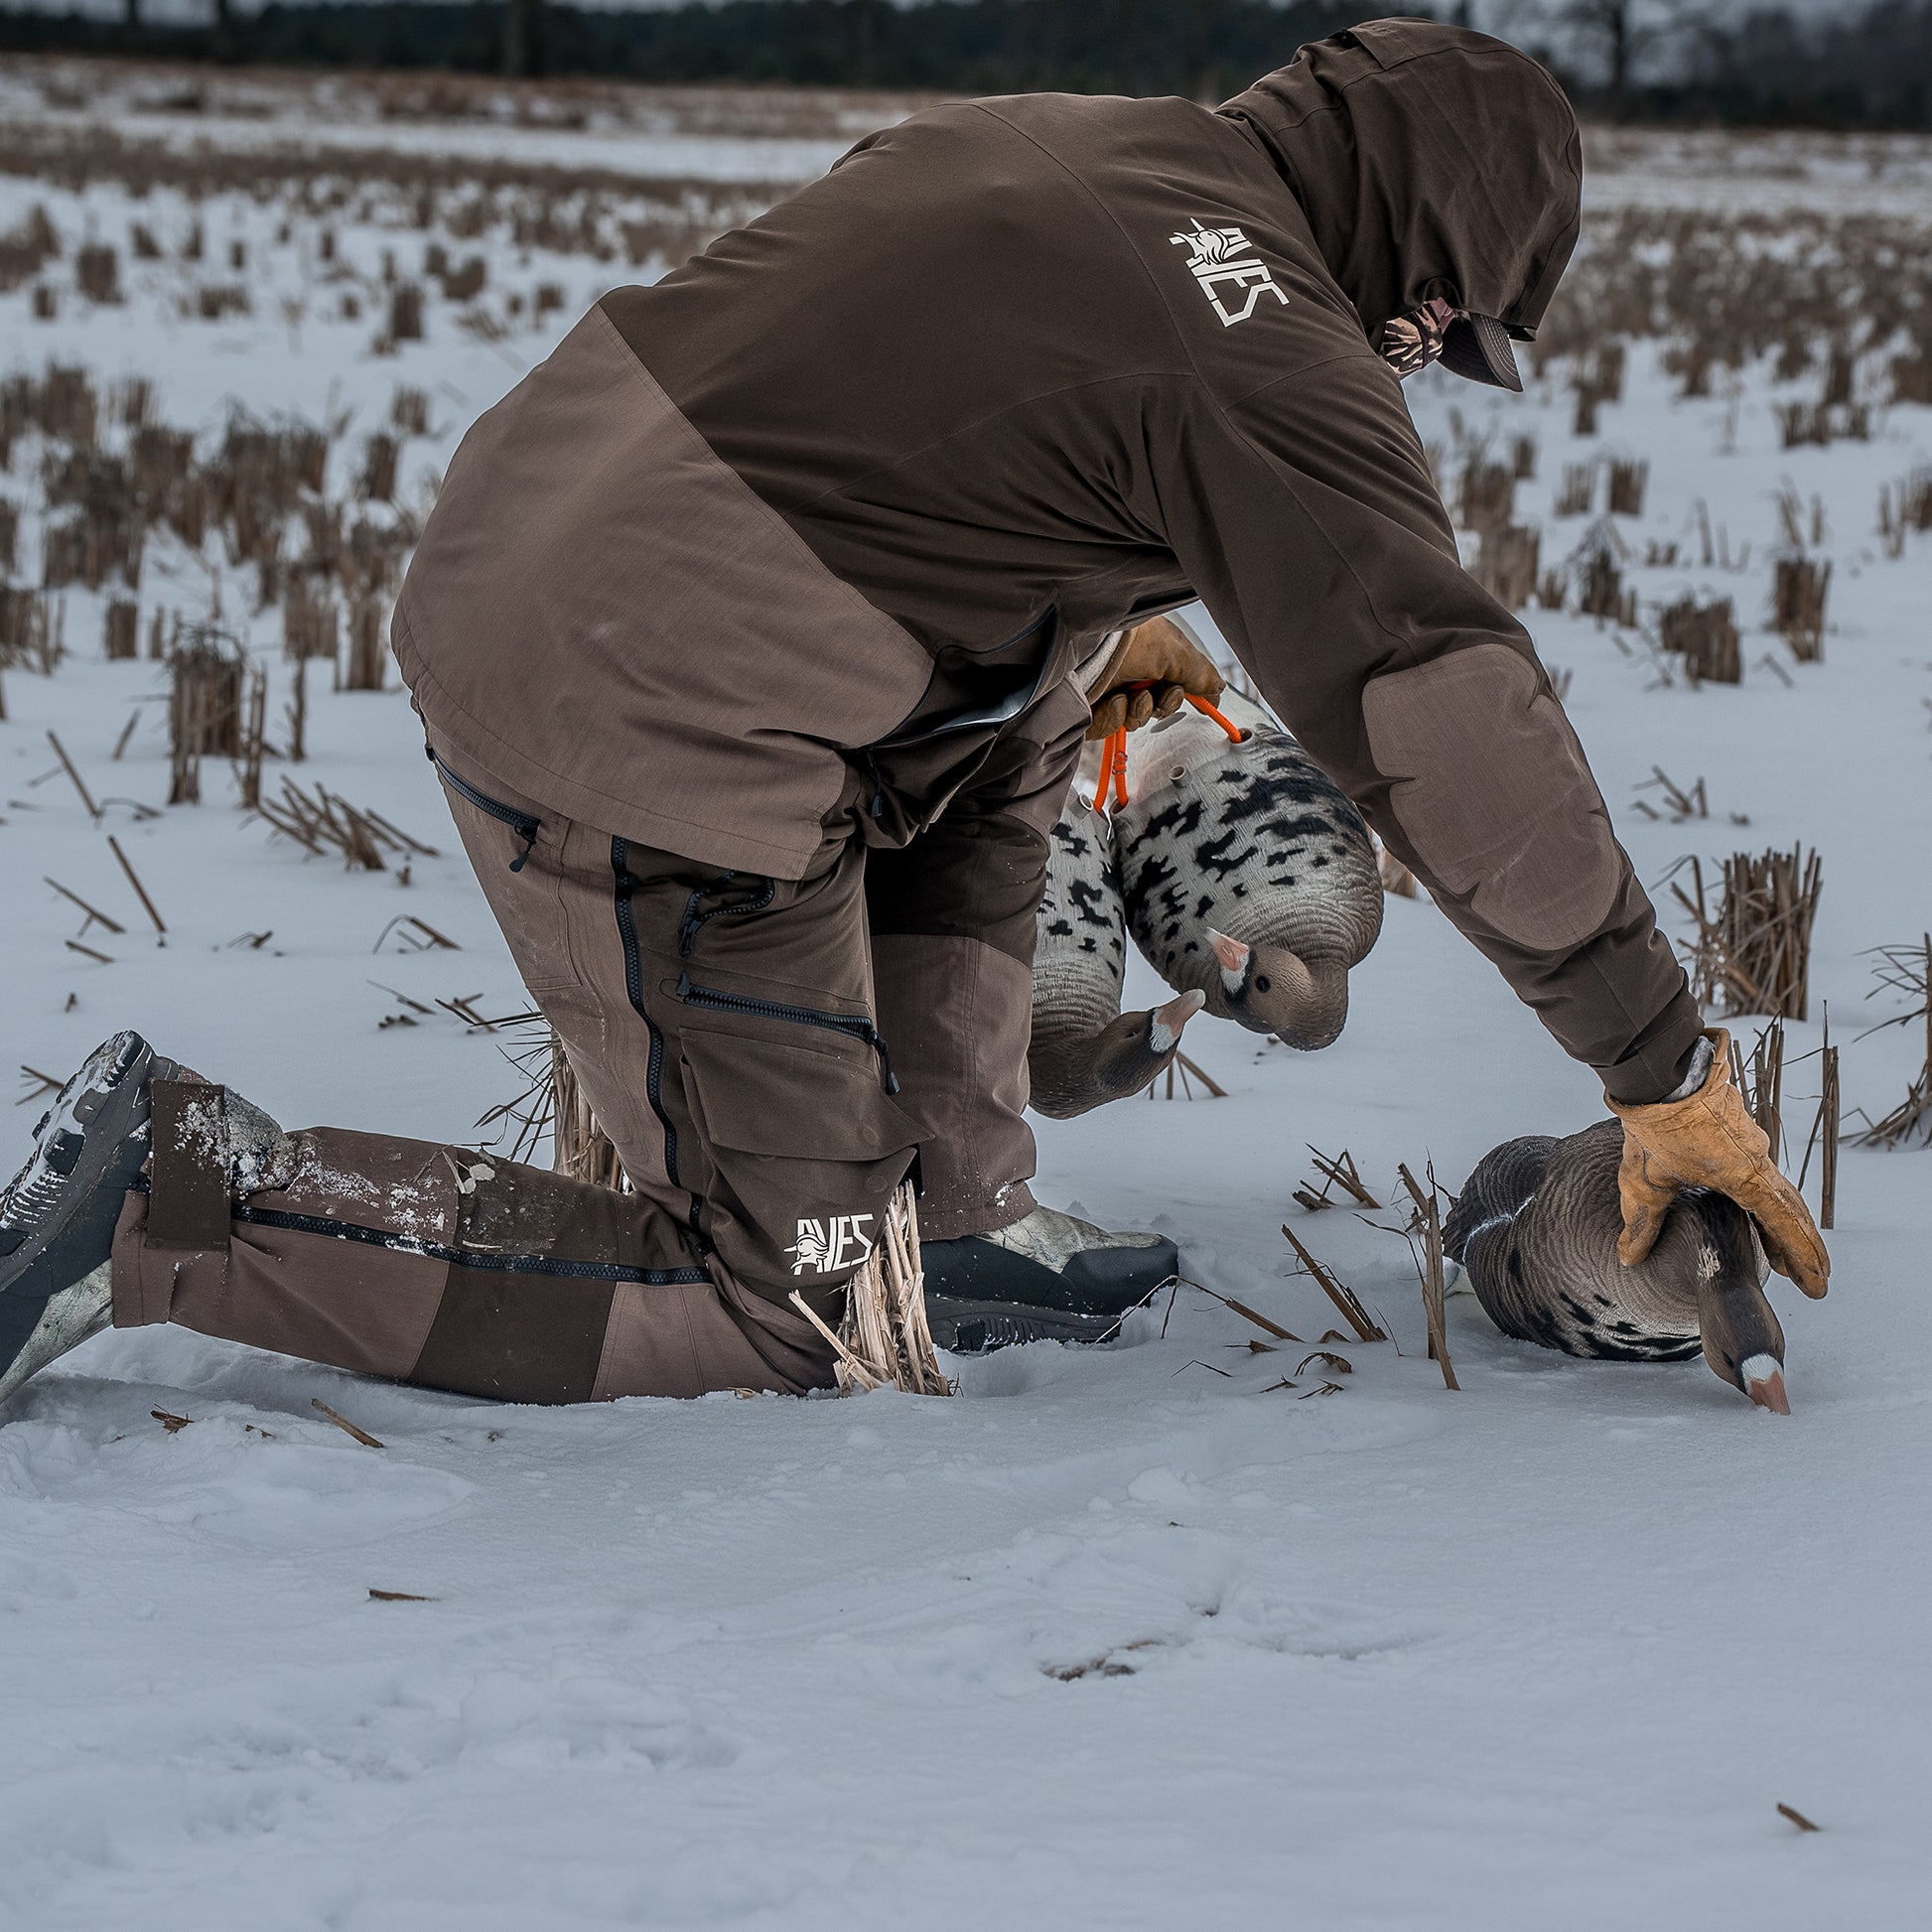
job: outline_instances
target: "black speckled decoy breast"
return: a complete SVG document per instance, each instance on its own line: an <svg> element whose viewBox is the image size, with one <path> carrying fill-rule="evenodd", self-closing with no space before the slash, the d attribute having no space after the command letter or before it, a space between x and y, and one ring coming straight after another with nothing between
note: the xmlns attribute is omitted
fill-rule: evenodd
<svg viewBox="0 0 1932 1932"><path fill-rule="evenodd" d="M1235 744L1218 723L1187 707L1128 737L1128 799L1113 818L1128 926L1137 945L1171 988L1200 991L1210 1012L1309 1051L1330 1044L1346 1022L1349 971L1366 955L1380 932L1384 905L1379 864L1367 826L1354 806L1298 742L1260 707L1230 691L1219 703L1243 738Z"/></svg>

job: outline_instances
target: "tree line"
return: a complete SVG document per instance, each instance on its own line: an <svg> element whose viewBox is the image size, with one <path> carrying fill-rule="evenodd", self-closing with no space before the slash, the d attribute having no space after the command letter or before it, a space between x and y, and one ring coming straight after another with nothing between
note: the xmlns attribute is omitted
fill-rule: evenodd
<svg viewBox="0 0 1932 1932"><path fill-rule="evenodd" d="M1363 18L1362 0L953 0L901 7L889 0L703 0L651 10L587 9L553 0L330 0L245 11L232 0L212 0L213 18L200 26L143 18L140 0L126 0L119 21L16 6L0 10L0 52L137 53L176 59L613 76L662 82L743 81L930 90L961 95L1050 89L1222 96L1291 57L1296 46ZM1674 0L1561 0L1516 37L1556 69L1581 105L1627 119L1906 129L1932 128L1932 0L1867 0L1863 8L1821 19L1767 6L1722 20ZM1455 0L1447 0L1442 17L1462 18ZM1426 4L1399 11L1430 18Z"/></svg>

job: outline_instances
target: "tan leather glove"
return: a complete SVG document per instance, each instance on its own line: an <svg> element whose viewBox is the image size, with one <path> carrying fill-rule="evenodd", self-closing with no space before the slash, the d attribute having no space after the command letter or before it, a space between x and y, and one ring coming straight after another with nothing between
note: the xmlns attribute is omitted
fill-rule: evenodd
<svg viewBox="0 0 1932 1932"><path fill-rule="evenodd" d="M1815 1300L1826 1295L1831 1261L1805 1201L1772 1162L1767 1134L1750 1118L1731 1080L1728 1033L1722 1028L1706 1033L1714 1047L1712 1067L1700 1090L1684 1099L1643 1105L1608 1104L1624 1125L1624 1146L1618 1179L1624 1225L1618 1246L1619 1261L1632 1266L1650 1254L1672 1199L1682 1187L1703 1186L1730 1197L1752 1217L1771 1266Z"/></svg>
<svg viewBox="0 0 1932 1932"><path fill-rule="evenodd" d="M1138 730L1156 717L1168 717L1191 694L1215 702L1226 684L1209 659L1166 617L1154 619L1128 631L1089 695L1094 717L1085 735L1088 740L1103 740L1121 729ZM1152 688L1136 691L1127 687L1148 682Z"/></svg>

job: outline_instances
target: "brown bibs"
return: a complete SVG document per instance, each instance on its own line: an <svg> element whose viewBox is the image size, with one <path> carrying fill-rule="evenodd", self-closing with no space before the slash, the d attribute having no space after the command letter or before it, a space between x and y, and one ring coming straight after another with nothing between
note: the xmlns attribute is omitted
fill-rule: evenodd
<svg viewBox="0 0 1932 1932"><path fill-rule="evenodd" d="M443 771L460 832L528 988L552 1024L634 1190L621 1192L463 1148L325 1128L296 1133L276 1184L229 1204L223 1090L156 1086L158 1137L152 1193L130 1193L115 1241L115 1320L121 1325L166 1320L310 1360L476 1395L546 1403L742 1388L795 1392L831 1385L831 1351L788 1301L794 1289L836 1320L846 1281L868 1254L890 1196L918 1155L928 1182L928 1225L938 1237L999 1226L1029 1211L1033 1143L1023 1119L1033 925L1050 824L1086 712L1077 704L1054 711L1050 741L1015 737L933 832L868 870L868 854L847 826L836 829L802 881L718 871L550 814L488 773Z"/></svg>

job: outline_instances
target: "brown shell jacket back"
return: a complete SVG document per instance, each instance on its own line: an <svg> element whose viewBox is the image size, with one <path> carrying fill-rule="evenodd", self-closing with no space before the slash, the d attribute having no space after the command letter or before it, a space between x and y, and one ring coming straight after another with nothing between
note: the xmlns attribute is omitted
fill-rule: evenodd
<svg viewBox="0 0 1932 1932"><path fill-rule="evenodd" d="M1576 236L1578 172L1575 124L1548 75L1517 52L1463 29L1385 21L1315 44L1218 112L1182 100L1032 95L935 107L862 142L833 171L650 287L615 290L469 435L452 464L397 607L396 649L440 753L466 755L572 817L704 862L796 879L840 826L902 842L990 769L1016 733L1042 742L1085 714L1076 676L1114 627L1199 596L1275 710L1558 1036L1619 1099L1652 1100L1675 1084L1700 1020L1525 631L1468 577L1397 383L1370 341L1388 315L1438 292L1527 331L1539 320Z"/></svg>

